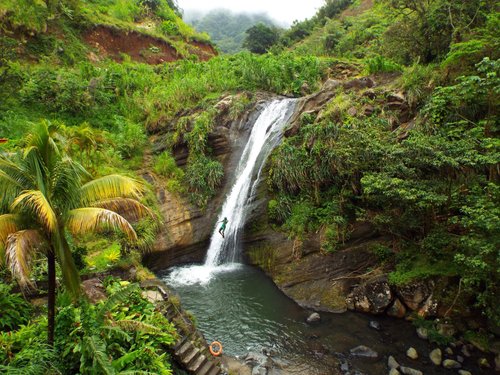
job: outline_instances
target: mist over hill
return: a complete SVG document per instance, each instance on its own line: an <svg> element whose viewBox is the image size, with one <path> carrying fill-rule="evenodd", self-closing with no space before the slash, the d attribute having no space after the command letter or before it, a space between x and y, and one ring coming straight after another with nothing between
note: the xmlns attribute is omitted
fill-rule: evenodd
<svg viewBox="0 0 500 375"><path fill-rule="evenodd" d="M211 40L225 53L235 53L243 50L242 44L246 35L245 31L256 24L261 23L270 26L277 26L279 23L271 18L265 13L235 13L225 9L216 9L206 13L194 10L185 10L184 15L184 21L190 24L199 32L205 32L210 35Z"/></svg>

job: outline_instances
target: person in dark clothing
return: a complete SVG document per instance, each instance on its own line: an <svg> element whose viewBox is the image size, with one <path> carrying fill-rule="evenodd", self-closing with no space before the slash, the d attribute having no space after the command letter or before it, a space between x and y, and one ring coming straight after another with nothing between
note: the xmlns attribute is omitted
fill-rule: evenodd
<svg viewBox="0 0 500 375"><path fill-rule="evenodd" d="M228 220L225 216L222 222L221 220L221 222L222 224L219 230L219 232L224 239L224 234L226 226L228 222Z"/></svg>

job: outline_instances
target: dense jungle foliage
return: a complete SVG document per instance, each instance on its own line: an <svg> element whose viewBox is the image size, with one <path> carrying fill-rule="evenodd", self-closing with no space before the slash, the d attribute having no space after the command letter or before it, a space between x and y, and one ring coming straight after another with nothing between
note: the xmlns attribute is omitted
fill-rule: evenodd
<svg viewBox="0 0 500 375"><path fill-rule="evenodd" d="M145 168L164 180L166 188L204 210L222 183L225 170L209 145L209 135L215 128L218 111L214 105L225 95L241 93L232 104L231 115L235 119L249 107L257 90L295 97L318 90L338 65L383 83L382 87L358 92L339 89L320 115L303 113L300 127L274 151L268 164L269 220L274 229L287 233L298 245L319 232L323 253L335 252L343 246L357 222L369 222L391 240L372 249L395 285L432 277L448 277L454 286L446 297L459 292L493 325L499 325L500 216L498 109L500 94L499 17L495 0L454 1L450 0L327 0L316 16L284 31L264 55L245 52L201 61L190 52L189 42L207 42L208 37L193 30L181 18L176 2L168 0L69 0L49 1L7 0L0 3L0 138L9 140L0 146L0 331L0 373L13 373L172 373L166 349L176 338L175 328L142 296L137 285L115 279L105 281L107 300L93 304L71 290L79 276L134 265L140 279L149 273L140 264L141 253L152 247L160 220L156 197L141 176ZM120 31L132 31L168 42L184 60L150 66L123 55L120 61L91 58L96 51L81 35L100 24ZM63 282L57 289L54 316L46 306L28 303L18 292L18 283L49 280L52 271ZM73 211L90 207L120 211L115 198L123 196L141 219L92 213L93 223ZM65 199L93 179L104 181L110 175L113 182L89 198L85 194ZM407 98L405 117L388 105L394 92ZM182 144L189 150L186 166L178 167L173 150ZM151 148L149 137L163 137L165 146L160 154ZM52 346L46 341L51 318L56 326ZM32 246L41 232L51 247ZM148 45L146 53L156 53Z"/></svg>

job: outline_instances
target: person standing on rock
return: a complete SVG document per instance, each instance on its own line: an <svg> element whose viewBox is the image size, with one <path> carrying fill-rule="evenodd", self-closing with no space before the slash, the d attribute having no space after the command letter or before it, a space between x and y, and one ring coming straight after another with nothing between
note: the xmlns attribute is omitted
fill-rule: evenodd
<svg viewBox="0 0 500 375"><path fill-rule="evenodd" d="M228 221L227 217L224 217L223 221L221 221L222 224L219 230L219 232L224 239L224 234L226 226L228 222Z"/></svg>

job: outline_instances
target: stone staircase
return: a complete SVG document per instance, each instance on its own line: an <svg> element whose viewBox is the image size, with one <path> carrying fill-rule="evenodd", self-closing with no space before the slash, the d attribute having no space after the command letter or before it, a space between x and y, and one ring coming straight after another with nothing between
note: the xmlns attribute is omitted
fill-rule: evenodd
<svg viewBox="0 0 500 375"><path fill-rule="evenodd" d="M145 296L157 306L165 317L175 325L179 337L171 352L172 356L179 365L183 369L188 373L194 375L218 375L222 373L220 361L211 355L204 337L196 328L193 323L179 305L174 301L168 288L164 283L157 279L152 279L141 282L141 286L145 291Z"/></svg>

